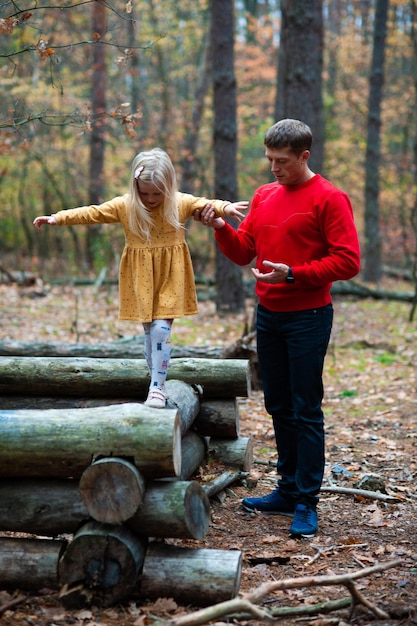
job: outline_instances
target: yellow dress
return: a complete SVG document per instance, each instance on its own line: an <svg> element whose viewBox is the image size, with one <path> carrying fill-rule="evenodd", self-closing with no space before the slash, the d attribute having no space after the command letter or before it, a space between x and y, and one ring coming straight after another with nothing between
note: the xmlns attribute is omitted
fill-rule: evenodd
<svg viewBox="0 0 417 626"><path fill-rule="evenodd" d="M162 206L152 210L154 225L151 231L151 241L148 242L132 233L129 227L127 208L129 195L125 194L102 204L87 206L61 211L55 214L58 225L121 223L125 234L125 245L121 259L119 271L119 318L126 320L137 320L141 322L150 322L155 319L172 319L187 315L192 315L198 312L194 275L190 253L185 238L185 228L175 229L163 219ZM201 209L210 201L218 216L224 216L224 209L229 202L198 197L178 192L179 221L182 225L197 209Z"/></svg>

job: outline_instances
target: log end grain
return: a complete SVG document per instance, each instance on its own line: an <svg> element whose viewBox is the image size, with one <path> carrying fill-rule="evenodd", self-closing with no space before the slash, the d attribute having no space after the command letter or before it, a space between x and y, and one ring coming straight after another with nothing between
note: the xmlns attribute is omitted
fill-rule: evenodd
<svg viewBox="0 0 417 626"><path fill-rule="evenodd" d="M88 522L78 531L60 559L58 566L59 581L61 588L61 600L66 608L73 608L82 605L108 606L123 601L131 595L136 586L139 573L142 569L147 541L136 537L132 531L126 527L101 524L94 522Z"/></svg>
<svg viewBox="0 0 417 626"><path fill-rule="evenodd" d="M145 480L134 465L125 459L116 457L105 457L95 461L85 470L80 479L79 486L81 497L91 517L97 521L108 524L119 524L132 517L142 502L145 489Z"/></svg>

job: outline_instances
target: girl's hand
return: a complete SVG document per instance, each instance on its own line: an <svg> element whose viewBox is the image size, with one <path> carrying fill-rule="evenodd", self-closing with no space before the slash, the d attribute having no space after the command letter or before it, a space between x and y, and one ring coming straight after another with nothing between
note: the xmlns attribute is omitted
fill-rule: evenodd
<svg viewBox="0 0 417 626"><path fill-rule="evenodd" d="M33 224L37 230L41 231L41 226L44 224L52 225L56 225L56 219L54 215L50 215L52 216L40 216L36 218L33 222Z"/></svg>
<svg viewBox="0 0 417 626"><path fill-rule="evenodd" d="M231 203L225 207L224 211L226 215L235 219L240 222L245 218L245 214L241 212L248 210L249 202L247 201L238 201L240 202Z"/></svg>

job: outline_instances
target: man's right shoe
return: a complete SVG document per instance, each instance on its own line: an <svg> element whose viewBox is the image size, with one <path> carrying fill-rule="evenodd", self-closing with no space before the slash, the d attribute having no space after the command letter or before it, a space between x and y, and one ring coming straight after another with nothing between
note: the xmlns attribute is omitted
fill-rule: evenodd
<svg viewBox="0 0 417 626"><path fill-rule="evenodd" d="M295 507L293 503L289 502L285 497L281 495L278 488L271 493L263 497L253 498L246 498L242 500L242 505L245 510L250 512L257 511L267 514L271 514L287 516L293 516Z"/></svg>
<svg viewBox="0 0 417 626"><path fill-rule="evenodd" d="M315 509L303 503L299 503L296 507L293 520L290 529L290 536L296 538L304 537L309 538L314 537L318 529L318 517Z"/></svg>

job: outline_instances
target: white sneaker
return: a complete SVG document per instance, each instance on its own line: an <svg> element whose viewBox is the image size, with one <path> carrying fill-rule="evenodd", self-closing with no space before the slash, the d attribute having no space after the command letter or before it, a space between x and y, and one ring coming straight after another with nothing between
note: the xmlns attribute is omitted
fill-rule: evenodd
<svg viewBox="0 0 417 626"><path fill-rule="evenodd" d="M149 390L148 396L145 402L146 406L154 408L165 408L166 404L167 396L165 392L159 388L156 387Z"/></svg>

